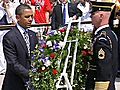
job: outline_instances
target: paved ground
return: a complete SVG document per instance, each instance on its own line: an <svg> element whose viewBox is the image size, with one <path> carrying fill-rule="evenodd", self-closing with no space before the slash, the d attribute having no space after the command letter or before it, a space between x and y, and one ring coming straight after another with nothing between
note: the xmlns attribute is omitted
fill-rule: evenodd
<svg viewBox="0 0 120 90"><path fill-rule="evenodd" d="M116 85L116 90L120 90L120 78L116 78L115 87ZM0 90L1 90L1 86L2 80L4 76L0 76Z"/></svg>
<svg viewBox="0 0 120 90"><path fill-rule="evenodd" d="M120 90L120 78L116 78L116 83L115 81L116 89L116 90Z"/></svg>

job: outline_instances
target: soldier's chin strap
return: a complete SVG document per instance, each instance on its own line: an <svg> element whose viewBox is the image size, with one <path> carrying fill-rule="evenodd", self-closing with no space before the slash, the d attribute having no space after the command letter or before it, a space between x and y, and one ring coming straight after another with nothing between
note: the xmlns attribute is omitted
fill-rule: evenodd
<svg viewBox="0 0 120 90"><path fill-rule="evenodd" d="M96 81L95 84L95 89L93 90L108 90L109 85L110 81L106 81L100 82L102 81Z"/></svg>

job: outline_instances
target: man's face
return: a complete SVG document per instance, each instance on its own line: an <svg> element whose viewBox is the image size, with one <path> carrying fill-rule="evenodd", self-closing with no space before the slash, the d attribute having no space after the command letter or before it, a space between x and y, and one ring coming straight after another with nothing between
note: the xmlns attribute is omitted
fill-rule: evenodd
<svg viewBox="0 0 120 90"><path fill-rule="evenodd" d="M80 3L85 3L87 1L85 0L80 0Z"/></svg>
<svg viewBox="0 0 120 90"><path fill-rule="evenodd" d="M100 24L101 20L100 18L100 14L99 11L98 11L91 13L92 23L96 28L98 28Z"/></svg>
<svg viewBox="0 0 120 90"><path fill-rule="evenodd" d="M21 15L17 15L16 18L18 22L22 27L26 29L27 28L31 27L31 25L33 18L33 11L30 9L25 9Z"/></svg>
<svg viewBox="0 0 120 90"><path fill-rule="evenodd" d="M63 4L67 3L68 0L60 0L62 4L63 2Z"/></svg>
<svg viewBox="0 0 120 90"><path fill-rule="evenodd" d="M120 0L117 1L120 3Z"/></svg>
<svg viewBox="0 0 120 90"><path fill-rule="evenodd" d="M4 3L9 3L11 1L9 0L3 0Z"/></svg>

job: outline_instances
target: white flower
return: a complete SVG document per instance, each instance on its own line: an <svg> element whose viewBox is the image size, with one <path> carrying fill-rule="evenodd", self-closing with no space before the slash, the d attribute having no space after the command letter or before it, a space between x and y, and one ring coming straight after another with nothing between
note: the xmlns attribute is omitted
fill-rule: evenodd
<svg viewBox="0 0 120 90"><path fill-rule="evenodd" d="M43 65L42 70L45 70L45 67Z"/></svg>
<svg viewBox="0 0 120 90"><path fill-rule="evenodd" d="M50 33L54 33L54 35L58 34L56 30L52 30Z"/></svg>
<svg viewBox="0 0 120 90"><path fill-rule="evenodd" d="M59 44L60 47L62 48L64 46L64 42L60 41Z"/></svg>
<svg viewBox="0 0 120 90"><path fill-rule="evenodd" d="M47 67L51 65L51 61L49 60L48 60L43 64Z"/></svg>
<svg viewBox="0 0 120 90"><path fill-rule="evenodd" d="M46 45L49 47L53 46L52 45L52 42L51 41L47 41Z"/></svg>
<svg viewBox="0 0 120 90"><path fill-rule="evenodd" d="M85 43L83 48L86 49L88 48L87 43L86 45Z"/></svg>
<svg viewBox="0 0 120 90"><path fill-rule="evenodd" d="M38 81L40 79L36 77L35 80Z"/></svg>
<svg viewBox="0 0 120 90"><path fill-rule="evenodd" d="M58 34L56 30L54 30L54 35Z"/></svg>

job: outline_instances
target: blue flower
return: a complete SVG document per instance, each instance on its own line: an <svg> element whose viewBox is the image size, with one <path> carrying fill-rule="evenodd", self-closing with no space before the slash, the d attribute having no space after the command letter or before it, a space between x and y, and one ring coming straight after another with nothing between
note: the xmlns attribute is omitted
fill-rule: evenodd
<svg viewBox="0 0 120 90"><path fill-rule="evenodd" d="M53 47L53 50L58 51L56 50L60 49L60 47L58 43L55 43Z"/></svg>
<svg viewBox="0 0 120 90"><path fill-rule="evenodd" d="M53 36L54 35L54 31L52 31L48 33L50 34L48 35Z"/></svg>
<svg viewBox="0 0 120 90"><path fill-rule="evenodd" d="M53 35L57 34L57 31L55 30L53 30L49 32L50 37L51 36L55 36Z"/></svg>
<svg viewBox="0 0 120 90"><path fill-rule="evenodd" d="M32 55L31 60L35 60L36 55L34 55L36 54Z"/></svg>
<svg viewBox="0 0 120 90"><path fill-rule="evenodd" d="M44 40L39 40L38 44L39 42L40 46L41 44L45 44L47 42Z"/></svg>
<svg viewBox="0 0 120 90"><path fill-rule="evenodd" d="M37 72L37 69L35 68L33 68L31 69L33 73Z"/></svg>
<svg viewBox="0 0 120 90"><path fill-rule="evenodd" d="M43 48L39 48L39 51L43 53L44 51L44 49Z"/></svg>
<svg viewBox="0 0 120 90"><path fill-rule="evenodd" d="M48 61L47 60L51 59L48 57L44 57L46 58L42 58L42 62L44 63Z"/></svg>

